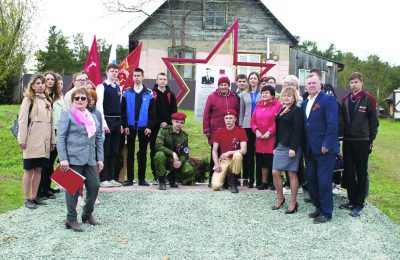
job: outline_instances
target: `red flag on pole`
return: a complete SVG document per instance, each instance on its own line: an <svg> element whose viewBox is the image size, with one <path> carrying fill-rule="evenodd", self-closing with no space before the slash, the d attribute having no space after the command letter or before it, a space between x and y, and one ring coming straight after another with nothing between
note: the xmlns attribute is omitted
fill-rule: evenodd
<svg viewBox="0 0 400 260"><path fill-rule="evenodd" d="M119 84L121 88L121 90L123 90L133 85L133 70L139 67L140 56L142 44L141 41L136 48L119 64L119 75L118 73Z"/></svg>
<svg viewBox="0 0 400 260"><path fill-rule="evenodd" d="M96 36L94 36L93 42L90 50L88 56L84 69L84 71L88 74L89 78L94 84L95 86L99 85L102 81L101 71L100 64L100 60L97 45Z"/></svg>

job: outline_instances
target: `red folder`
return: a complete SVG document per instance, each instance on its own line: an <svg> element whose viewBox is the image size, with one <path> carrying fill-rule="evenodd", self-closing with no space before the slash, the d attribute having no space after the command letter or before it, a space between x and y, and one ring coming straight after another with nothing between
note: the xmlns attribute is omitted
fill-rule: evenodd
<svg viewBox="0 0 400 260"><path fill-rule="evenodd" d="M77 172L70 168L69 167L67 171L63 172L62 172L59 164L51 176L51 179L56 183L63 189L68 192L73 196L76 192L77 190L83 186L84 181L86 178Z"/></svg>

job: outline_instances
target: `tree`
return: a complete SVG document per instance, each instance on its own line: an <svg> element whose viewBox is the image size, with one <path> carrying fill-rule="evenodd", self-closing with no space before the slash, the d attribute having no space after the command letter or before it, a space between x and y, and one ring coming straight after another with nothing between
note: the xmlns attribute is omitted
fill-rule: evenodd
<svg viewBox="0 0 400 260"><path fill-rule="evenodd" d="M75 73L74 58L74 52L68 47L69 43L68 37L64 36L61 30L57 30L56 26L51 26L49 30L49 35L45 51L41 50L37 51L35 54L37 62L37 71L43 72L48 70L52 70L59 73L66 74L71 74Z"/></svg>
<svg viewBox="0 0 400 260"><path fill-rule="evenodd" d="M73 46L74 44L73 52L74 64L73 68L74 72L82 71L85 65L88 54L89 48L83 42L83 34L79 33L73 36Z"/></svg>
<svg viewBox="0 0 400 260"><path fill-rule="evenodd" d="M123 59L127 57L129 53L128 48L123 46L119 44L120 45L117 45L116 49L117 61L118 63L122 61Z"/></svg>
<svg viewBox="0 0 400 260"><path fill-rule="evenodd" d="M0 0L0 104L10 103L12 99L12 94L14 85L9 83L17 81L21 76L26 58L31 50L31 41L28 40L28 30L32 21L35 5L32 0Z"/></svg>

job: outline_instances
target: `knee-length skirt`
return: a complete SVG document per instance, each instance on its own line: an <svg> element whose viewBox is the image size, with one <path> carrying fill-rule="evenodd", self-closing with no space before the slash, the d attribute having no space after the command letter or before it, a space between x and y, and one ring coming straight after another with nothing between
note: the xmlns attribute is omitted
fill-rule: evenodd
<svg viewBox="0 0 400 260"><path fill-rule="evenodd" d="M301 147L298 147L296 151L295 157L289 157L288 153L289 153L290 148L282 145L283 144L278 143L277 147L275 149L273 160L273 170L284 171L290 171L297 172L299 167L299 162L302 150L301 151Z"/></svg>

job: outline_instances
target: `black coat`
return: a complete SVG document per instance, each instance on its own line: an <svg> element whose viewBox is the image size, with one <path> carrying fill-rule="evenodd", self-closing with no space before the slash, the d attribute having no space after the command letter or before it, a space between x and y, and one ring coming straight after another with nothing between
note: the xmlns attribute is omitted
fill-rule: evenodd
<svg viewBox="0 0 400 260"><path fill-rule="evenodd" d="M276 118L276 137L275 148L279 143L288 147L296 152L297 147L303 145L303 113L301 108L295 105L292 105L288 113L283 114L285 107L280 111Z"/></svg>

